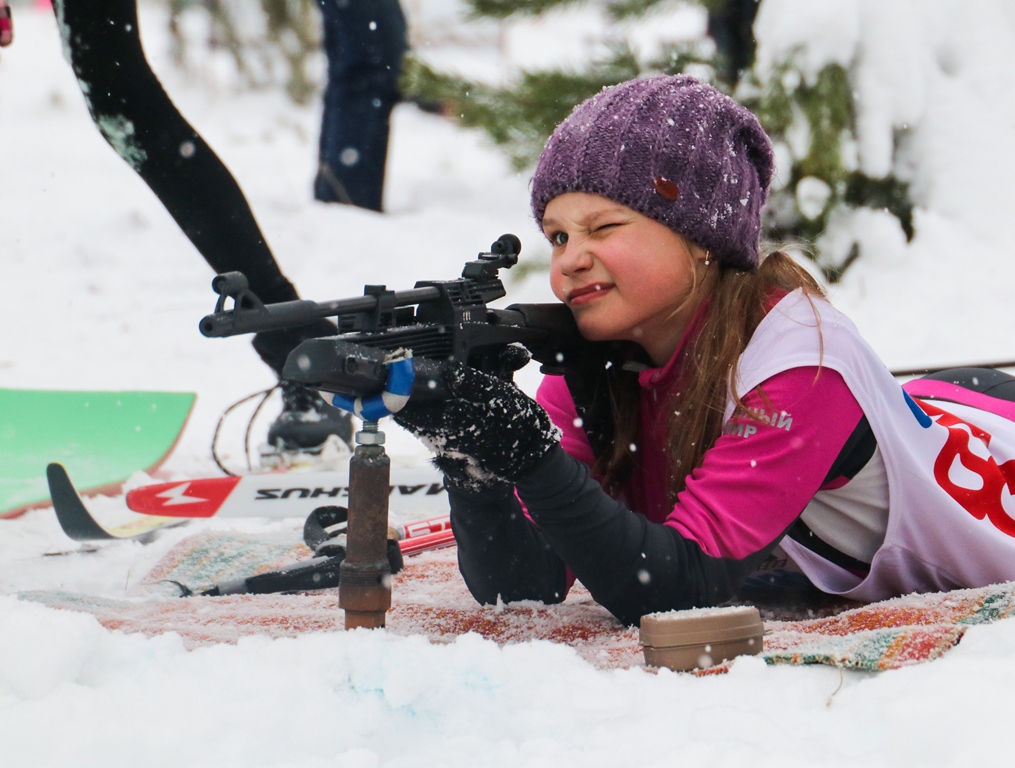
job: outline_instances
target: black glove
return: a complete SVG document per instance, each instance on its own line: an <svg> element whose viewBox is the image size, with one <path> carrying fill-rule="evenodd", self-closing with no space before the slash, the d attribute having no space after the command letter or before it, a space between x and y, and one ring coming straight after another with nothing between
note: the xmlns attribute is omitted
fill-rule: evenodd
<svg viewBox="0 0 1015 768"><path fill-rule="evenodd" d="M479 490L515 481L526 474L559 440L558 431L543 408L523 393L512 383L467 366L452 365L444 373L444 384L449 397L444 401L433 403L410 402L394 416L396 422L411 432L437 455L434 462L451 483L466 490Z"/></svg>
<svg viewBox="0 0 1015 768"><path fill-rule="evenodd" d="M431 464L443 474L445 484L448 488L473 494L484 494L489 491L496 491L498 496L510 493L512 488L511 484L484 469L472 458L466 457L459 458L449 455L437 453L432 459ZM429 445L426 439L417 434L419 438Z"/></svg>

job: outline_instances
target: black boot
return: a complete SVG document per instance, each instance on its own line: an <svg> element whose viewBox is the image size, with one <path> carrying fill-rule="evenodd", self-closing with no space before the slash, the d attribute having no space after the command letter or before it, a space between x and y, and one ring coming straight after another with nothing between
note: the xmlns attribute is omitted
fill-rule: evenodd
<svg viewBox="0 0 1015 768"><path fill-rule="evenodd" d="M297 382L282 380L280 384L283 398L283 410L268 430L268 443L277 451L300 451L313 452L321 447L331 435L336 435L351 448L353 433L352 415L326 403L317 392Z"/></svg>

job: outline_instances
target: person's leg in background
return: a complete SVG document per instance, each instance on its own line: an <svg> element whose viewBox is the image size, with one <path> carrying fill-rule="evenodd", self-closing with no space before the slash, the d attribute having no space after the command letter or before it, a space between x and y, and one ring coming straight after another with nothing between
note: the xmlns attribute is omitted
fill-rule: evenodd
<svg viewBox="0 0 1015 768"><path fill-rule="evenodd" d="M758 10L759 0L726 0L725 2L709 4L707 33L716 42L718 58L718 74L727 83L734 85L738 82L741 73L753 65L756 45L753 33L753 24Z"/></svg>
<svg viewBox="0 0 1015 768"><path fill-rule="evenodd" d="M253 292L266 304L299 299L297 291L281 271L237 182L223 163L176 108L148 64L140 40L136 0L104 0L100 14L89 0L64 0L56 5L56 15L75 75L82 88L92 119L106 140L153 191L214 272L243 271ZM348 415L326 405L316 393L292 382L283 382L284 412L269 434L269 441L299 448L318 445L330 434L336 434L350 443L353 427ZM322 319L305 326L256 334L252 341L255 350L279 377L289 352L305 339L333 335L337 329L330 321Z"/></svg>
<svg viewBox="0 0 1015 768"><path fill-rule="evenodd" d="M391 111L399 99L398 81L403 57L407 49L406 23L398 0L317 0L323 16L324 44L328 59L328 84L325 92L319 154L319 170L313 187L316 200L349 204L377 211L382 211L382 198Z"/></svg>

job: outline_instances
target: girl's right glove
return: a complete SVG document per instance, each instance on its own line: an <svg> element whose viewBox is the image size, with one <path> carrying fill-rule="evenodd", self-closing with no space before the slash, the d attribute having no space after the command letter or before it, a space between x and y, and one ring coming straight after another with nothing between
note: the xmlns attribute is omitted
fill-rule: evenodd
<svg viewBox="0 0 1015 768"><path fill-rule="evenodd" d="M451 484L464 490L480 491L514 482L534 467L559 441L559 432L544 409L521 391L510 381L483 373L471 367L455 364L445 371L444 382L449 397L441 402L410 402L394 416L396 422L411 432L436 454L434 462Z"/></svg>

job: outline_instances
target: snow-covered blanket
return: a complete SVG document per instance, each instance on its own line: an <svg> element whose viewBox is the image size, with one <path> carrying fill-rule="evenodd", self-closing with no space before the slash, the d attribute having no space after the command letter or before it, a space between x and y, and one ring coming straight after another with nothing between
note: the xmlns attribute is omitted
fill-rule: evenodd
<svg viewBox="0 0 1015 768"><path fill-rule="evenodd" d="M107 628L150 635L176 631L189 646L235 641L250 634L284 638L310 632L343 631L344 620L334 590L294 595L239 595L219 597L166 597L172 590L156 590L158 585L172 579L198 590L216 583L270 570L311 556L306 548L279 537L207 532L180 541L145 578L148 595L131 599L113 599L56 591L23 592L20 597L58 608L91 613ZM571 645L587 661L600 668L621 668L644 665L637 629L622 627L578 584L562 605L548 607L538 603L516 603L506 606L478 606L470 596L458 572L453 548L411 557L393 582L393 604L387 619L387 631L401 635L418 634L440 643L472 631L499 643L541 640ZM976 589L902 597L820 618L789 621L767 620L763 656L769 664L824 664L869 671L892 669L936 659L959 641L968 627L1007 618L1015 609L1015 582Z"/></svg>

